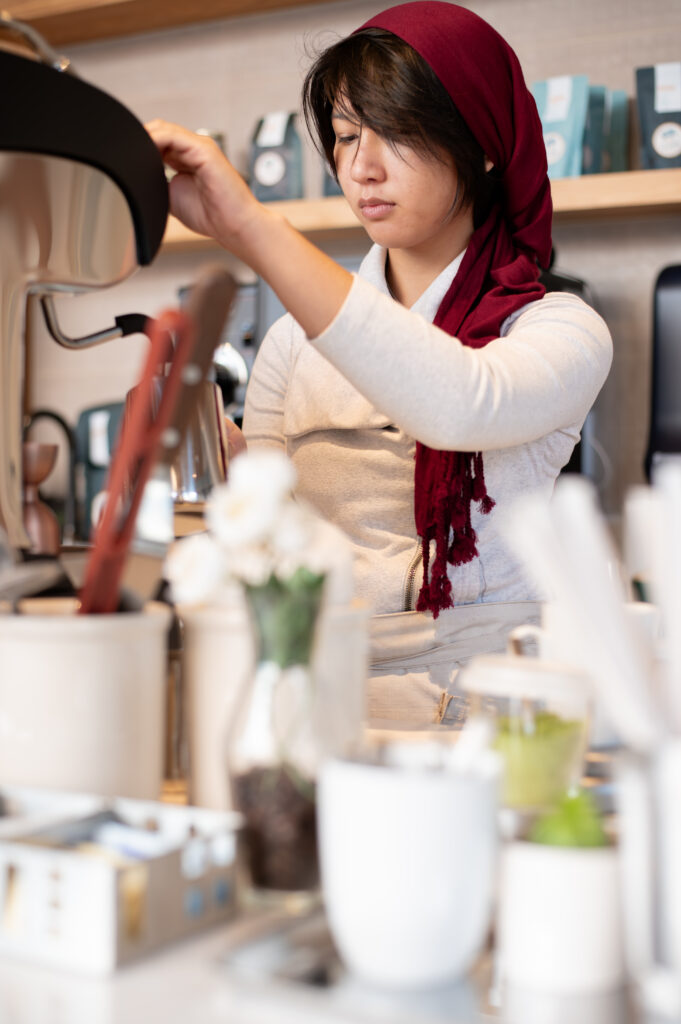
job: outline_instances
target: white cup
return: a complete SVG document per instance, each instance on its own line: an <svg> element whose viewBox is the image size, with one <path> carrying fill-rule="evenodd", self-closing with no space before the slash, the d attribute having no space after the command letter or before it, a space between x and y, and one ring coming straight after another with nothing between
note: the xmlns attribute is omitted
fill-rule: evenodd
<svg viewBox="0 0 681 1024"><path fill-rule="evenodd" d="M500 970L503 981L521 990L572 994L615 991L624 982L624 957L620 895L618 853L615 847L590 849L557 847L527 842L510 842L502 853L498 927Z"/></svg>
<svg viewBox="0 0 681 1024"><path fill-rule="evenodd" d="M415 989L448 984L462 977L483 946L490 921L496 868L498 775L458 774L448 769L400 768L335 759L323 765L318 788L318 819L322 885L329 925L341 956L351 971L368 983L395 989Z"/></svg>
<svg viewBox="0 0 681 1024"><path fill-rule="evenodd" d="M21 601L21 614L0 614L0 779L6 784L85 791L104 795L159 799L163 778L167 644L170 610L166 605L151 603L141 612L100 615L77 615L75 598L38 598Z"/></svg>

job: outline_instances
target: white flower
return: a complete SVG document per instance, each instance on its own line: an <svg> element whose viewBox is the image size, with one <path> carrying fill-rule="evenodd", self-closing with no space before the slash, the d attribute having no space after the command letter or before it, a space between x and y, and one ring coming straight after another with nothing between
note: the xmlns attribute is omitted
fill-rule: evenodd
<svg viewBox="0 0 681 1024"><path fill-rule="evenodd" d="M283 452L273 449L257 449L253 451L242 454L230 464L228 486L238 490L249 490L254 487L261 491L264 486L276 503L280 502L295 488L296 472L292 462Z"/></svg>
<svg viewBox="0 0 681 1024"><path fill-rule="evenodd" d="M254 545L231 549L227 557L227 567L233 577L251 586L259 586L265 584L272 574L274 570L272 554L263 546Z"/></svg>
<svg viewBox="0 0 681 1024"><path fill-rule="evenodd" d="M224 547L230 549L264 541L270 536L280 514L281 507L295 482L295 471L289 459L281 453L272 451L257 451L251 454L243 454L231 464L228 482L215 488L209 500L206 517L209 528Z"/></svg>
<svg viewBox="0 0 681 1024"><path fill-rule="evenodd" d="M267 450L240 455L231 465L228 483L214 488L205 516L210 533L189 537L174 545L166 560L166 576L169 580L174 601L179 604L228 603L234 600L234 586L245 584L254 587L264 586L273 575L286 582L302 567L327 578L324 599L331 603L345 603L352 598L352 554L348 540L339 530L321 518L313 507L294 498L295 471L289 459L279 451Z"/></svg>
<svg viewBox="0 0 681 1024"><path fill-rule="evenodd" d="M206 513L206 521L209 529L222 547L228 550L264 541L272 528L279 508L262 489L253 488L249 491L238 491L225 483L214 488L208 503Z"/></svg>
<svg viewBox="0 0 681 1024"><path fill-rule="evenodd" d="M211 602L217 598L224 586L226 575L226 569L224 557L214 540L205 533L197 533L177 541L171 546L165 559L164 574L170 585L173 602L177 604L193 605Z"/></svg>
<svg viewBox="0 0 681 1024"><path fill-rule="evenodd" d="M303 551L309 542L311 529L311 521L307 508L292 501L290 503L283 505L276 520L270 541L275 557L279 555L283 556Z"/></svg>

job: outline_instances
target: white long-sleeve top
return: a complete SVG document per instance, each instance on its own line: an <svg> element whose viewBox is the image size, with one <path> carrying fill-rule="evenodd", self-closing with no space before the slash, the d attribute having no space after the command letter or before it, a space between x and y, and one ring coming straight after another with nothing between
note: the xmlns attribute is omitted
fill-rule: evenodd
<svg viewBox="0 0 681 1024"><path fill-rule="evenodd" d="M534 489L550 496L556 477L569 458L587 414L607 376L612 358L612 340L603 319L577 296L552 292L506 318L499 337L480 349L468 348L431 322L461 262L462 253L435 279L410 310L391 299L385 279L385 250L375 245L365 258L340 311L323 334L311 340L289 314L277 321L264 338L254 365L245 407L244 430L250 447L267 444L285 449L298 470L298 493L347 533L355 552L357 594L368 600L377 614L413 608L423 578L413 512L415 438L432 448L483 452L486 487L497 505L487 516L471 508L480 557L463 566L449 568L455 604L534 600L540 597L502 540L498 524L515 497Z"/></svg>

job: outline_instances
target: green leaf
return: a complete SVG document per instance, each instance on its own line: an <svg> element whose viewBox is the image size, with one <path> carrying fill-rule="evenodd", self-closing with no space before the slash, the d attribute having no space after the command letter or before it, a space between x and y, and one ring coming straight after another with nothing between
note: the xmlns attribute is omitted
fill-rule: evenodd
<svg viewBox="0 0 681 1024"><path fill-rule="evenodd" d="M308 665L311 658L318 615L321 607L325 577L301 567L289 579L281 580L273 574L265 584L258 586L245 585L245 591L254 626L258 661L274 661L283 669L297 664Z"/></svg>
<svg viewBox="0 0 681 1024"><path fill-rule="evenodd" d="M565 795L553 810L539 818L534 824L528 837L530 841L547 845L569 847L603 847L609 845L609 839L603 827L601 816L593 799L587 791L580 790Z"/></svg>

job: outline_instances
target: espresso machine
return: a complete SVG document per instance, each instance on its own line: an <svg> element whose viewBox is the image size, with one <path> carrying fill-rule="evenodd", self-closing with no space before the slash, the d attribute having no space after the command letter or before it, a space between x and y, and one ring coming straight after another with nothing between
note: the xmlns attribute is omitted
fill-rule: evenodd
<svg viewBox="0 0 681 1024"><path fill-rule="evenodd" d="M152 261L162 241L168 213L168 190L162 159L141 123L114 98L76 76L67 59L57 55L32 28L0 11L0 289L0 522L14 551L28 548L29 540L22 524L22 402L25 367L26 302L35 295L48 330L56 343L75 350L144 330L145 318L134 313L117 317L114 324L80 338L67 337L60 327L53 298L57 294L71 294L113 286Z"/></svg>

